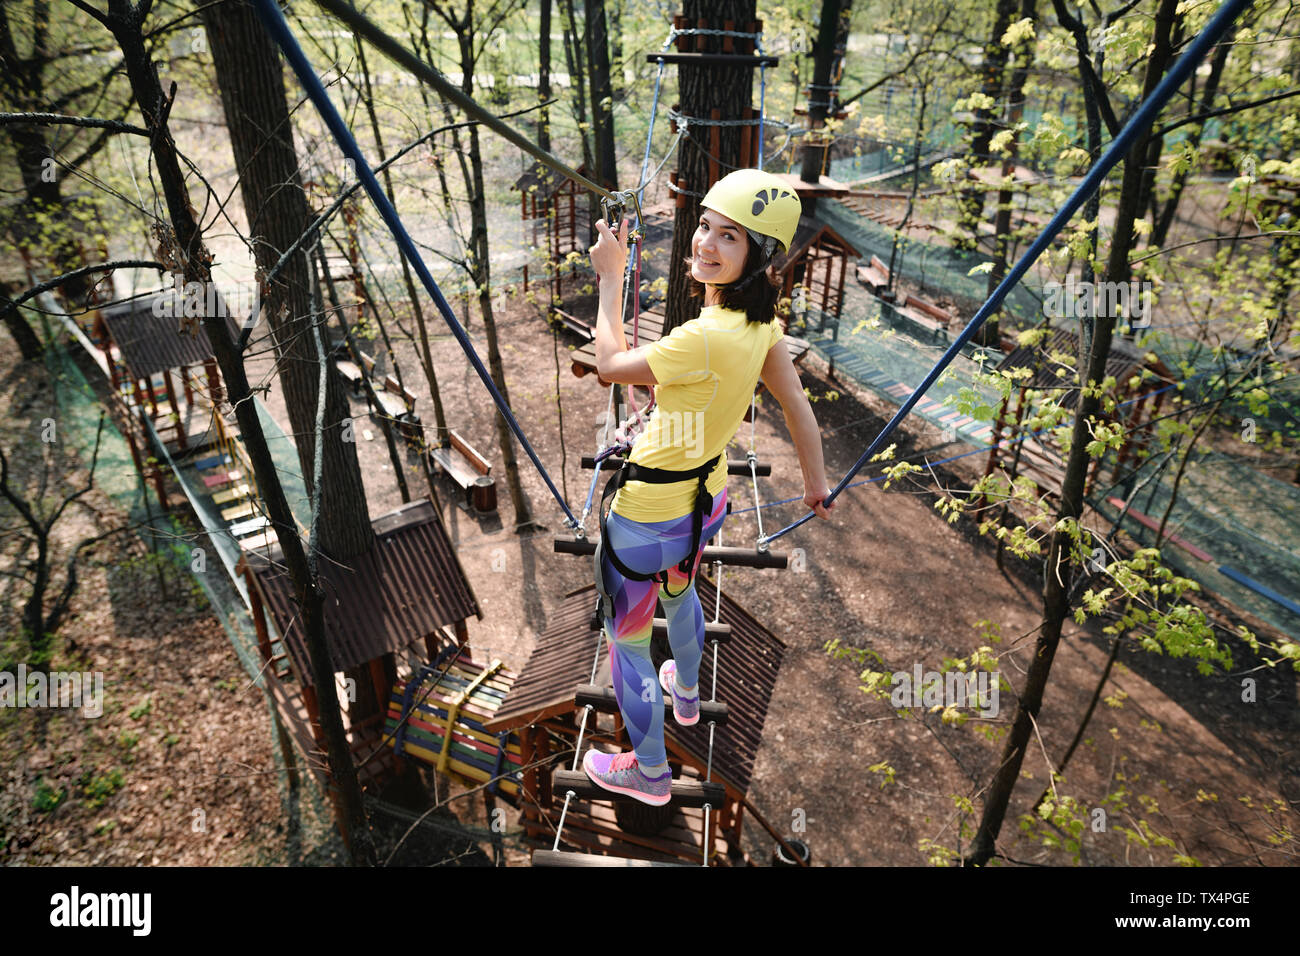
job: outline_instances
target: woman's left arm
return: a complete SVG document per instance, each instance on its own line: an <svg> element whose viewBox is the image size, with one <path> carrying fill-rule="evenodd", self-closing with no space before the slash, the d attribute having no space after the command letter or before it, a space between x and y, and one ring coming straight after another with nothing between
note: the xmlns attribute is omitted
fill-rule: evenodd
<svg viewBox="0 0 1300 956"><path fill-rule="evenodd" d="M591 260L599 283L599 301L594 343L598 375L603 381L624 384L654 385L658 382L645 357L645 348L628 349L622 319L624 276L627 254L627 219L621 221L619 234L616 238L603 218L597 222L598 241L591 251Z"/></svg>

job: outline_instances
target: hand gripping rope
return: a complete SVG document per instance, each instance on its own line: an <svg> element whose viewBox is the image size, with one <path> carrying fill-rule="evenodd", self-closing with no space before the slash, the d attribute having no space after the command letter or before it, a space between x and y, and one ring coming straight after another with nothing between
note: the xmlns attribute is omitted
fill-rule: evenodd
<svg viewBox="0 0 1300 956"><path fill-rule="evenodd" d="M870 459L989 316L995 312L1008 294L1092 193L1097 190L1108 173L1130 149L1138 136L1149 127L1170 97L1183 85L1209 49L1224 36L1251 0L1227 0L1139 108L1040 235L1011 269L945 353L903 404L849 471L824 500L825 505L831 503ZM760 546L784 535L810 520L816 514L810 511L795 522L760 540Z"/></svg>

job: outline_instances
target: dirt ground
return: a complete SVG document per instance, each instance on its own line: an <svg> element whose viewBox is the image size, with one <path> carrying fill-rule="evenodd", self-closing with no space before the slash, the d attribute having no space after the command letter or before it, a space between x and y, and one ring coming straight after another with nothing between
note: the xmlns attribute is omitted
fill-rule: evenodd
<svg viewBox="0 0 1300 956"><path fill-rule="evenodd" d="M982 620L998 625L1002 674L1014 690L1022 684L1041 604L1031 570L998 572L991 545L963 521L952 527L934 511L931 490L872 485L845 492L828 521L807 523L776 546L804 549L805 571L724 569L723 588L789 647L769 710L749 798L777 830L808 842L816 865L922 865L932 858L925 840L961 852L976 821L960 813L960 798L975 799L993 771L1014 706L1014 693L1002 692L998 717L954 729L933 716L904 717L860 692L859 663L827 656L827 641L871 649L889 671L933 670L984 643ZM0 857L9 863L172 864L329 863L343 859L308 786L294 795L277 786L275 747L265 701L242 670L221 627L177 575L160 595L154 571L137 559L146 549L134 543L96 549L63 634L55 665L108 672L106 714L97 720L33 709L0 711L4 770L0 788ZM1295 863L1292 815L1300 793L1295 674L1263 669L1236 643L1232 673L1201 678L1190 664L1126 648L1060 789L1090 811L1105 806L1108 826L1082 834L1080 863L1160 864L1182 853L1207 865ZM561 513L522 453L521 475L531 513L547 530L516 536L506 482L498 481L499 512L484 519L465 508L446 478L436 483L445 521L485 615L468 626L476 658L498 657L518 671L565 591L588 583L589 562L552 553ZM499 320L512 406L534 447L576 511L591 478L578 462L596 446L596 420L608 397L592 377L577 379L568 368L568 337L555 340L534 306L506 297ZM1067 623L1034 741L998 843L1012 861L1069 863L1073 856L1020 831L1019 821L1049 780L1045 754L1058 761L1087 705L1109 648L1101 635ZM851 383L829 380L824 362L811 355L801 369L822 431L829 479L844 474L893 409ZM490 402L450 334L437 335L434 357L450 423L501 469ZM5 356L0 363L0 413L9 424L2 441L17 474L35 480L40 446L29 437L44 415L43 371ZM801 495L798 464L779 410L769 397L756 416L756 447L774 473L759 485L764 502ZM371 515L379 516L401 503L378 423L353 401ZM64 549L102 522L124 518L94 493L56 531ZM928 450L931 461L952 453L931 427L914 419L898 435L899 455ZM413 349L398 357L426 423L433 415ZM727 519L724 544L752 543L758 530L752 513ZM759 863L769 858L773 841L750 819L744 849ZM484 825L481 803L454 800L445 821ZM9 634L24 590L8 576L0 583ZM444 845L416 844L401 858L420 864L449 858ZM938 481L955 486L980 471L984 459L973 455L963 473L935 470ZM797 504L764 510L767 531L801 515ZM749 484L734 478L729 490L737 507L752 505ZM488 848L466 847L457 863L486 863ZM562 470L556 381L563 405L566 467ZM1259 681L1255 703L1240 701L1244 676ZM274 386L267 403L283 426L288 420ZM406 826L381 817L376 823L390 840ZM527 863L511 833L505 862ZM408 457L414 493L428 493L422 476ZM481 320L475 316L470 335L486 356ZM58 479L74 487L85 472L74 468ZM1227 608L1208 606L1225 624Z"/></svg>

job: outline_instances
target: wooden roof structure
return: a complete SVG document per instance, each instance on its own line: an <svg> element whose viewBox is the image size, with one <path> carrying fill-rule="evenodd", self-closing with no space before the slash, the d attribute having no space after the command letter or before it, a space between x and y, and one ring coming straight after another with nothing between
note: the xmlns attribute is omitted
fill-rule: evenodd
<svg viewBox="0 0 1300 956"><path fill-rule="evenodd" d="M177 318L155 313L155 303L172 295L171 289L156 294L107 305L99 309L99 315L113 344L120 350L121 360L134 379L146 379L159 372L203 364L215 357L206 330L201 327L196 334L179 331ZM233 338L238 339L239 329L218 294L217 307L225 312L226 322Z"/></svg>
<svg viewBox="0 0 1300 956"><path fill-rule="evenodd" d="M1059 399L1063 407L1073 409L1077 403L1079 394L1076 365L1080 346L1078 331L1054 326L1042 343L1034 346L1018 346L999 363L996 370L1031 369L1030 377L1017 382L1018 388L1064 390ZM1126 382L1146 370L1165 382L1173 381L1173 373L1158 359L1150 361L1130 342L1121 336L1114 336L1106 362L1105 375L1114 377L1121 388L1127 391ZM1065 363L1060 356L1070 356L1071 362Z"/></svg>
<svg viewBox="0 0 1300 956"><path fill-rule="evenodd" d="M834 249L854 258L859 258L862 254L853 244L830 226L813 216L803 215L800 220L790 247L779 267L782 272L801 257L815 244L820 248Z"/></svg>
<svg viewBox="0 0 1300 956"><path fill-rule="evenodd" d="M483 617L480 606L431 500L425 498L405 505L372 521L376 540L370 551L345 563L322 561L320 575L325 595L325 633L334 672L344 671L404 648L470 616ZM277 544L266 553L247 550L239 561L262 604L270 610L296 676L305 688L313 684L311 668L290 579Z"/></svg>

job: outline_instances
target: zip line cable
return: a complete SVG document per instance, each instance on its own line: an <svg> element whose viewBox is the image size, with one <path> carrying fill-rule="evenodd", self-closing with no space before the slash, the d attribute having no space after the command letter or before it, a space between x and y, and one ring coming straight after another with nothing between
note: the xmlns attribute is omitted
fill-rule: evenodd
<svg viewBox="0 0 1300 956"><path fill-rule="evenodd" d="M824 500L823 504L830 504L869 460L935 381L1040 256L1088 197L1097 190L1108 173L1130 149L1140 133L1149 127L1170 97L1183 85L1209 49L1220 40L1243 10L1250 5L1250 0L1226 0L1196 39L1180 57L1112 142L1105 153L1047 225L1044 230L1007 274L948 349L849 471ZM816 515L810 511L802 517L760 541L760 548L800 526Z"/></svg>
<svg viewBox="0 0 1300 956"><path fill-rule="evenodd" d="M476 351L467 333L455 316L428 269L394 208L376 179L352 135L325 91L274 0L253 0L256 8L269 32L292 67L345 156L354 163L358 175L371 199L436 305L443 318L488 390L508 425L534 464L565 516L567 525L576 531L580 526L535 452ZM493 128L510 129L470 101L476 116ZM337 5L331 0L323 0L323 6L332 7ZM442 77L430 68L425 68L431 75ZM522 139L511 130L511 139ZM468 99L455 90L460 99Z"/></svg>

